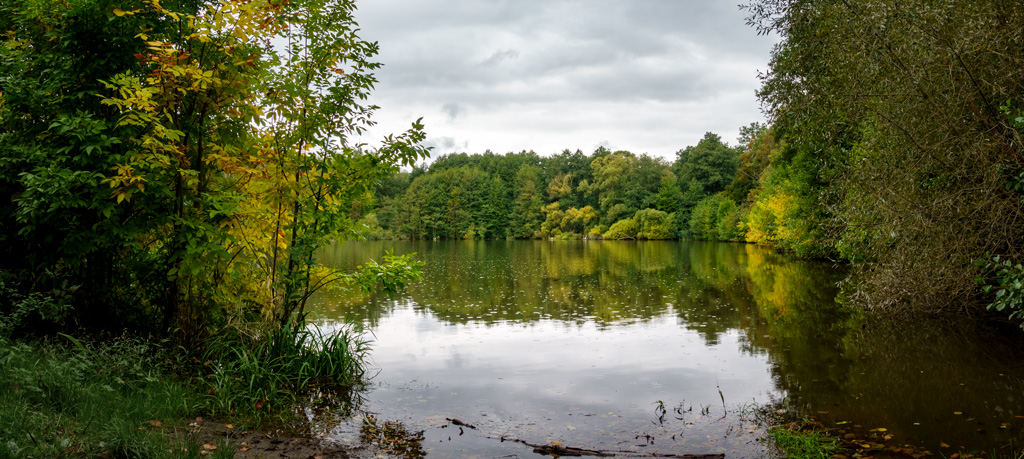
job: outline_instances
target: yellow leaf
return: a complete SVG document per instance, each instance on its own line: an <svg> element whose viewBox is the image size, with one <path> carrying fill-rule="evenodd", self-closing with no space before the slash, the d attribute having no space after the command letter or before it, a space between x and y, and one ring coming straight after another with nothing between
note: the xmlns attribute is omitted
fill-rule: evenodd
<svg viewBox="0 0 1024 459"><path fill-rule="evenodd" d="M127 13L126 12L118 8L114 8L113 11L113 12L116 16L121 17L125 15Z"/></svg>
<svg viewBox="0 0 1024 459"><path fill-rule="evenodd" d="M940 447L944 448L948 448L951 446L943 442L940 442Z"/></svg>
<svg viewBox="0 0 1024 459"><path fill-rule="evenodd" d="M877 428L876 430L879 432L886 432L887 430L887 428Z"/></svg>

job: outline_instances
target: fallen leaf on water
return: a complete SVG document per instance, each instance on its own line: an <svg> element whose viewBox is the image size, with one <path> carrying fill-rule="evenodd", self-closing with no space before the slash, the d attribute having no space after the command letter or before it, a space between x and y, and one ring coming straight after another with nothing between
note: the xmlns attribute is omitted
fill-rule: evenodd
<svg viewBox="0 0 1024 459"><path fill-rule="evenodd" d="M576 428L575 427L571 425L567 425L567 429L570 430L576 430Z"/></svg>

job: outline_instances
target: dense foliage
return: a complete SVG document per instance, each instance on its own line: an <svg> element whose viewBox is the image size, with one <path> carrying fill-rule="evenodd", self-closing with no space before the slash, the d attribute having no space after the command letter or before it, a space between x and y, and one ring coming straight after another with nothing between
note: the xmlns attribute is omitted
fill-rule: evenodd
<svg viewBox="0 0 1024 459"><path fill-rule="evenodd" d="M717 135L709 133L697 145L681 150L673 163L644 154L637 155L627 151L610 151L601 147L589 155L568 150L550 157L542 157L532 152L497 155L488 151L482 154L453 154L440 157L429 166L397 174L354 203L351 214L367 227L363 234L372 238L435 238L458 239L537 238L676 239L690 234L690 213L701 201L716 196L731 202L731 208L738 207L723 191L736 180L745 147L730 147ZM723 240L741 240L742 232L731 225L721 232ZM732 215L732 223L737 223L738 215ZM694 237L707 237L702 232Z"/></svg>
<svg viewBox="0 0 1024 459"><path fill-rule="evenodd" d="M367 238L456 239L532 238L591 239L694 239L752 242L788 250L810 257L834 256L836 250L824 241L820 225L824 218L814 191L818 183L811 157L775 140L777 132L757 122L742 128L737 146L730 146L714 133L708 133L695 145L679 150L674 162L628 152L598 148L590 155L567 150L547 158L528 152L504 154L452 154L437 158L432 165L396 174L354 202L350 216L364 225L363 233Z"/></svg>
<svg viewBox="0 0 1024 459"><path fill-rule="evenodd" d="M757 211L766 219L775 212L801 214L807 220L790 235L809 252L831 251L858 263L860 287L855 297L870 305L909 305L931 309L977 304L976 262L990 253L1001 255L1003 262L1024 258L1024 237L1021 171L1024 166L1020 118L1021 95L1024 90L1024 14L1017 4L997 1L920 1L862 0L835 2L804 0L758 0L747 6L752 24L762 32L779 34L783 41L775 48L760 94L781 147L770 179L762 178L762 190L776 189L778 198ZM1005 269L982 272L982 281L1006 285L1006 277L1018 275Z"/></svg>
<svg viewBox="0 0 1024 459"><path fill-rule="evenodd" d="M306 297L322 285L340 280L368 286L375 279L405 279L407 260L391 259L355 274L331 272L317 266L312 254L324 241L351 236L350 202L382 178L425 155L416 144L424 138L421 124L371 150L348 140L364 130L375 107L364 102L374 82L376 46L357 37L352 1L177 1L25 0L0 4L0 196L0 330L41 330L38 325L123 327L160 332L176 328L187 341L201 336L213 326L260 317L281 327L302 310Z"/></svg>

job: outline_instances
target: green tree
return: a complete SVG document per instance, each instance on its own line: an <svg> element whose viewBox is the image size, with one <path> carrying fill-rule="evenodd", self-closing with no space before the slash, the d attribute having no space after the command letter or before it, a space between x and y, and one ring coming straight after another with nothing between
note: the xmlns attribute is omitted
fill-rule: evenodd
<svg viewBox="0 0 1024 459"><path fill-rule="evenodd" d="M724 190L735 178L739 165L739 152L735 149L722 142L721 137L716 134L709 132L694 146L690 146L677 152L677 159L675 163L675 172L679 179L680 183L689 183L695 181L700 184L706 194L714 194Z"/></svg>
<svg viewBox="0 0 1024 459"><path fill-rule="evenodd" d="M829 3L789 0L769 0L750 3L751 22L763 33L777 33L782 40L775 50L759 94L780 143L788 145L772 167L785 168L789 158L811 163L815 181L799 179L802 167L787 171L795 183L812 183L803 196L816 208L828 210L816 227L824 243L859 262L860 298L872 304L911 305L928 309L976 304L977 286L973 284L973 262L992 252L1020 259L1022 229L1018 223L1024 211L1020 194L1012 191L1014 179L1022 168L1021 135L1012 123L1024 86L1019 70L1024 62L1024 18L1015 7L1001 2L984 2L860 0Z"/></svg>
<svg viewBox="0 0 1024 459"><path fill-rule="evenodd" d="M60 3L30 0L0 4L0 24L7 33L0 51L2 186L15 199L4 202L2 214L15 217L3 227L4 242L23 245L32 252L10 268L61 274L63 285L82 285L97 292L78 301L77 318L144 321L156 329L179 328L185 338L198 337L240 305L259 304L267 318L281 325L302 308L306 297L323 283L353 277L316 268L312 252L329 237L352 235L353 223L347 218L353 201L400 164L410 165L425 153L414 146L424 138L420 124L401 136L386 138L379 149L367 152L348 143L348 138L363 131L374 108L363 102L374 84L376 45L359 39L352 16L353 3L304 0L282 4L244 4L230 0L162 6L156 1L127 7L102 0L82 0ZM280 52L271 51L271 43L285 45Z"/></svg>
<svg viewBox="0 0 1024 459"><path fill-rule="evenodd" d="M488 197L485 209L485 219L488 230L487 237L492 238L504 239L511 235L510 230L510 215L512 214L513 204L510 194L510 187L497 175L491 177L488 193Z"/></svg>
<svg viewBox="0 0 1024 459"><path fill-rule="evenodd" d="M540 227L542 219L541 209L543 205L539 189L539 168L525 163L520 168L516 178L517 188L512 226L512 234L518 238L532 238Z"/></svg>

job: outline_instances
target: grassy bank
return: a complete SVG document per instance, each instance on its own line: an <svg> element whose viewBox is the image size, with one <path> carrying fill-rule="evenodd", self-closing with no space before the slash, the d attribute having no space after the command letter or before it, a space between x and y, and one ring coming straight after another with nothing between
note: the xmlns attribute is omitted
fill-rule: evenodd
<svg viewBox="0 0 1024 459"><path fill-rule="evenodd" d="M173 353L157 344L122 337L105 343L86 343L66 339L23 342L0 339L0 457L52 457L109 455L115 457L168 457L169 443L167 436L153 433L153 427L193 415L203 407L203 401L195 387L174 379L165 358Z"/></svg>
<svg viewBox="0 0 1024 459"><path fill-rule="evenodd" d="M203 352L191 352L164 341L148 341L126 336L103 341L83 341L67 335L29 341L0 338L0 457L232 457L231 447L204 451L187 432L186 420L199 416L221 416L246 427L289 420L296 406L324 396L332 388L350 387L360 381L366 346L351 330L329 333L292 326L270 334L256 331L225 333L207 343ZM339 398L327 397L326 403L344 403ZM321 390L305 390L314 384Z"/></svg>

